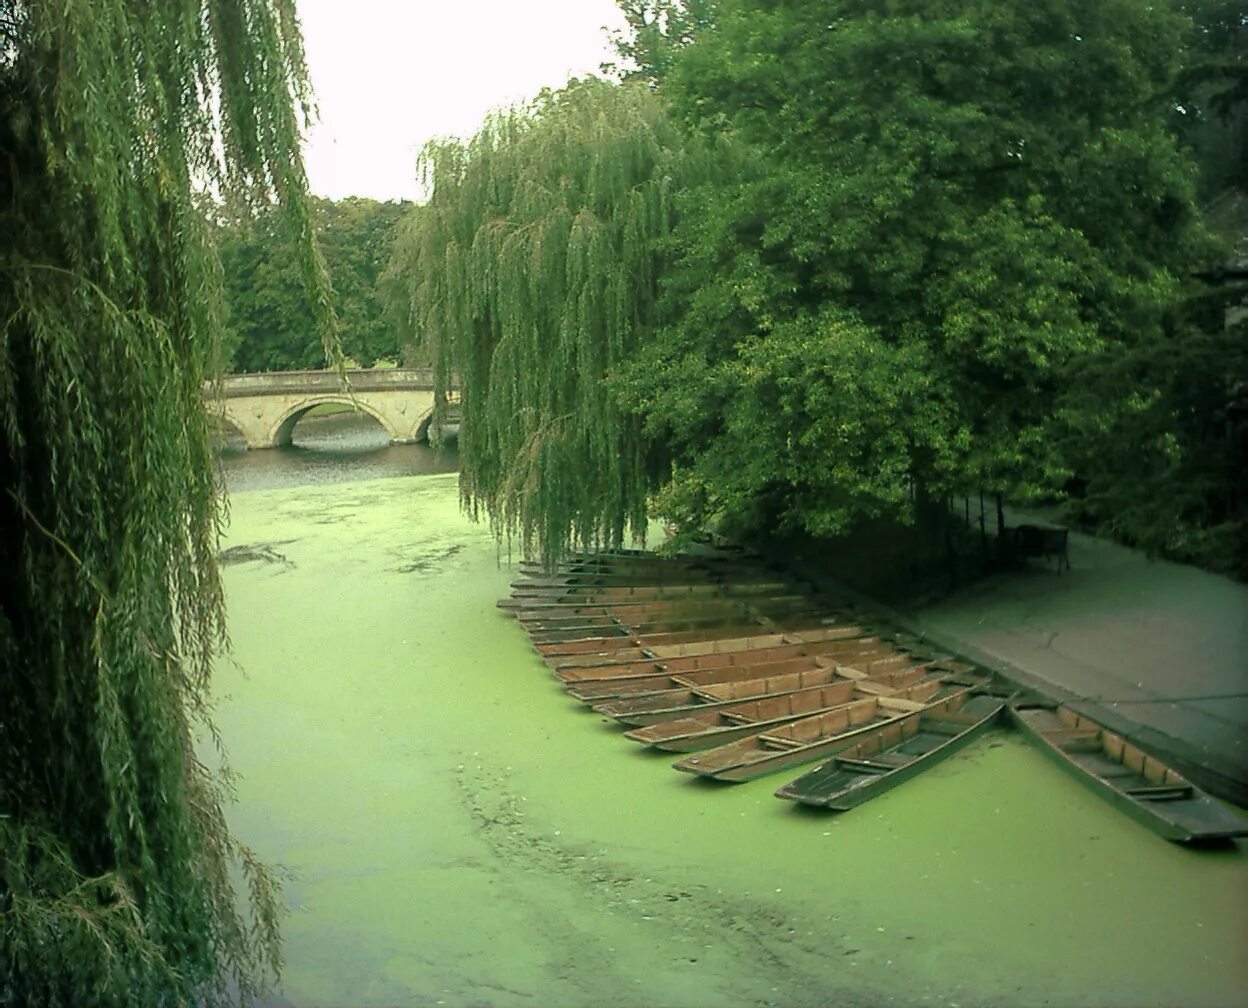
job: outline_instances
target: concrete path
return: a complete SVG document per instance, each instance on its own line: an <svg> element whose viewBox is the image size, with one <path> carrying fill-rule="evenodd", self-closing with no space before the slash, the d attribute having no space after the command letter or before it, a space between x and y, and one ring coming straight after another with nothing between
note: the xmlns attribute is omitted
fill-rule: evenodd
<svg viewBox="0 0 1248 1008"><path fill-rule="evenodd" d="M1248 807L1248 586L1186 566L1146 559L1141 553L1073 531L1070 536L1070 571L1056 574L1053 562L1030 561L1024 569L991 578L914 614L907 621L939 643L960 644L963 652L1076 707L1158 755L1207 790ZM1011 526L1029 519L1016 513L1008 518Z"/></svg>

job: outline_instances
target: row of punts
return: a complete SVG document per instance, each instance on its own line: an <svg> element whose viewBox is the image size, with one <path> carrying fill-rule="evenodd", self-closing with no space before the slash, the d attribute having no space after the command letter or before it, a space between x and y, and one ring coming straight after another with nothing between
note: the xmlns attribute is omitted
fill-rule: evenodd
<svg viewBox="0 0 1248 1008"><path fill-rule="evenodd" d="M1193 842L1248 836L1248 818L1209 796L1127 739L1069 707L1018 691L1011 683L888 622L849 599L833 597L790 579L757 559L722 553L665 557L637 550L574 556L553 571L523 564L510 598L498 603L517 618L565 691L622 727L626 737L644 746L681 754L675 770L718 781L739 782L799 766L806 772L777 789L776 796L805 805L845 812L929 768L1006 719L1055 762L1125 812L1170 841Z"/></svg>

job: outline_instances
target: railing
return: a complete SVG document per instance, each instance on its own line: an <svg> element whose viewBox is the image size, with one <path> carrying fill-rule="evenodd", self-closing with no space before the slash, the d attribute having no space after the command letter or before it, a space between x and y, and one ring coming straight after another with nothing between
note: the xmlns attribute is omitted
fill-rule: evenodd
<svg viewBox="0 0 1248 1008"><path fill-rule="evenodd" d="M234 397L290 393L325 392L329 393L345 391L338 372L323 370L296 371L238 374L225 376L221 382L225 397ZM362 369L345 371L350 390L360 392L412 389L432 389L434 385L434 371L427 369Z"/></svg>

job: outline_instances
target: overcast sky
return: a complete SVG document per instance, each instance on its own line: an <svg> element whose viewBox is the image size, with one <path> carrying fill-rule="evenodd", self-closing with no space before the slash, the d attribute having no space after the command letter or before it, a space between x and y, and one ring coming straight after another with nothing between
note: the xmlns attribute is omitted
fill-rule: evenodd
<svg viewBox="0 0 1248 1008"><path fill-rule="evenodd" d="M594 71L611 55L604 26L621 27L623 20L613 0L353 0L297 0L310 70L320 111L320 122L309 134L305 157L312 192L335 199L353 195L382 199L418 198L414 169L416 155L426 140L436 136L471 136L489 110L534 96L544 86L560 87L571 76Z"/></svg>

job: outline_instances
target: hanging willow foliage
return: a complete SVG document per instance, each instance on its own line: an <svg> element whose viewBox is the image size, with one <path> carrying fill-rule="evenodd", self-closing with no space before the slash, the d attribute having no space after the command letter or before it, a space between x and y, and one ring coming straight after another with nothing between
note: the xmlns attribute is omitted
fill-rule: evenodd
<svg viewBox="0 0 1248 1008"><path fill-rule="evenodd" d="M220 274L193 196L198 190L289 205L291 228L305 238L306 272L328 324L324 274L311 244L298 137L308 114L308 89L298 29L291 0L62 0L56 3L0 0L0 833L0 1003L39 1005L203 1005L245 1000L280 962L275 879L228 833L221 809L227 786L197 759L192 733L206 727L210 660L225 640L215 559L220 513L201 394L216 355ZM250 890L240 901L233 887L242 878Z"/></svg>
<svg viewBox="0 0 1248 1008"><path fill-rule="evenodd" d="M434 352L440 392L457 385L462 395L461 499L474 518L485 512L498 534L520 538L524 552L551 561L574 545L619 545L627 534L644 531L646 494L656 461L635 417L623 413L603 382L655 325L660 256L655 243L670 231L678 158L676 135L654 93L642 86L617 86L591 77L542 95L531 107L494 114L470 142L434 142L423 152L421 170L430 201L413 211L397 244L390 278L407 299L412 327Z"/></svg>

